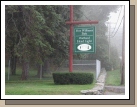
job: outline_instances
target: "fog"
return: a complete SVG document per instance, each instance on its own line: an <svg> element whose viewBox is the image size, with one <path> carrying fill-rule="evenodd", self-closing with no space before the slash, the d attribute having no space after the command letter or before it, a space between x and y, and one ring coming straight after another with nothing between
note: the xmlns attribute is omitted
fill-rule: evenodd
<svg viewBox="0 0 137 107"><path fill-rule="evenodd" d="M81 20L99 20L99 24L95 25L95 27L96 25L98 29L96 29L97 31L100 30L100 27L97 26L103 26L102 23L103 21L103 23L106 22L107 30L106 29L106 34L109 38L110 35L110 43L111 45L116 47L118 51L119 55L120 56L121 56L122 50L122 43L123 27L123 19L122 21L123 17L124 10L123 6L118 6L120 7L114 10L116 11L107 13L107 10L103 11L101 7L100 9L101 5L93 5L89 6L89 5L87 6L82 6L82 9L81 10L83 14ZM107 16L106 19L102 19L102 17L100 17L100 14L104 15L102 13L102 12L106 12L104 14ZM108 7L110 6L109 4ZM108 24L109 22L109 26Z"/></svg>

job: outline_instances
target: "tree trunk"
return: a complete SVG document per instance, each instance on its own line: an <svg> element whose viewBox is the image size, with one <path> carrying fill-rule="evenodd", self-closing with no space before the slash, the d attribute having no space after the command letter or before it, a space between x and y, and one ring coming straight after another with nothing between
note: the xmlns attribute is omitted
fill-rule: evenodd
<svg viewBox="0 0 137 107"><path fill-rule="evenodd" d="M38 64L38 69L36 77L39 77L40 78L41 66L41 64ZM43 65L42 68L42 77L44 77Z"/></svg>
<svg viewBox="0 0 137 107"><path fill-rule="evenodd" d="M44 64L42 68L42 71L46 73L50 73L50 64L48 60L45 60Z"/></svg>
<svg viewBox="0 0 137 107"><path fill-rule="evenodd" d="M37 64L37 73L36 77L40 77L40 64Z"/></svg>
<svg viewBox="0 0 137 107"><path fill-rule="evenodd" d="M22 72L21 79L23 80L27 80L28 78L29 66L29 62L23 60L22 67Z"/></svg>
<svg viewBox="0 0 137 107"><path fill-rule="evenodd" d="M125 68L123 63L121 71L121 85L124 85L125 83Z"/></svg>
<svg viewBox="0 0 137 107"><path fill-rule="evenodd" d="M48 60L47 59L44 63L44 65L42 67L42 77L44 77L44 73L50 73L50 70L49 69L50 65ZM42 65L38 64L38 69L36 77L39 77L40 79L40 74L41 66Z"/></svg>
<svg viewBox="0 0 137 107"><path fill-rule="evenodd" d="M16 75L16 61L17 57L16 56L12 56L10 59L11 61L10 67L11 71L11 75Z"/></svg>

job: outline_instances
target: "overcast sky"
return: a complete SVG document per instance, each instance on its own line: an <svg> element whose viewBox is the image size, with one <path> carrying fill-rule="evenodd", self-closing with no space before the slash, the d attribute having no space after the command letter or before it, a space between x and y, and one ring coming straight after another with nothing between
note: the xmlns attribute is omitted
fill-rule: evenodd
<svg viewBox="0 0 137 107"><path fill-rule="evenodd" d="M124 13L124 7L122 6L122 10L121 10L121 6L116 13L112 12L110 13L110 18L108 22L110 22L114 24L111 24L111 27L112 29L110 31L111 32L111 36L114 36L113 38L110 38L110 42L113 46L117 47L120 56L122 51L121 49L122 49L123 19L121 23L121 19L123 18L123 13ZM117 33L115 34L115 37L114 34L117 31ZM118 27L120 25L119 30ZM115 32L112 34L113 31ZM120 25L120 23L122 24ZM117 41L116 43L115 41ZM115 28L115 31L114 28ZM118 29L118 32L117 29ZM121 11L121 12L120 12ZM118 17L119 17L119 18ZM117 24L116 24L117 23Z"/></svg>
<svg viewBox="0 0 137 107"><path fill-rule="evenodd" d="M110 18L108 22L111 22L112 24L111 24L111 27L112 29L111 30L113 32L114 29L113 28L115 28L115 32L117 30L118 27L120 25L120 27L118 31L122 31L123 28L123 21L122 22L121 25L120 25L121 20L123 16L124 10L123 6L122 6L122 10L121 10L121 6L116 13L113 12L110 13ZM120 11L122 11L120 12ZM118 18L118 17L120 17ZM119 14L120 14L120 15ZM116 24L117 23L117 24ZM116 28L115 28L116 27Z"/></svg>

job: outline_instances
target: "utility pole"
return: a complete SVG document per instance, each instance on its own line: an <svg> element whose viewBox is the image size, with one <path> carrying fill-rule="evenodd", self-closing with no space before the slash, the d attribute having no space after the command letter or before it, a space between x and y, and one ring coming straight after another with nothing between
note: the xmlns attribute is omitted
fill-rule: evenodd
<svg viewBox="0 0 137 107"><path fill-rule="evenodd" d="M109 39L108 37L109 43L109 63L110 61L110 31L111 27L109 22Z"/></svg>
<svg viewBox="0 0 137 107"><path fill-rule="evenodd" d="M108 44L109 42L108 46L109 52L108 50L109 60L110 63L110 44L111 40L110 42L111 34L111 29L115 29L113 28L111 28L111 24L115 24L116 23L109 22L107 23L108 29Z"/></svg>
<svg viewBox="0 0 137 107"><path fill-rule="evenodd" d="M124 4L124 9L123 22L123 33L122 46L122 61L121 64L122 62L121 66L122 64L121 69L121 85L125 84L125 6Z"/></svg>

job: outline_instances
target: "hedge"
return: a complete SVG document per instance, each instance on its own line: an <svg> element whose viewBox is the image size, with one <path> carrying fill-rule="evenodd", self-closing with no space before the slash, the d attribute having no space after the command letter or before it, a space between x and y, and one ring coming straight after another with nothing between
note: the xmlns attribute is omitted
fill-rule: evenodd
<svg viewBox="0 0 137 107"><path fill-rule="evenodd" d="M53 73L53 77L55 85L56 84L91 84L93 82L94 78L94 74L92 73L71 73L67 72L69 73Z"/></svg>

